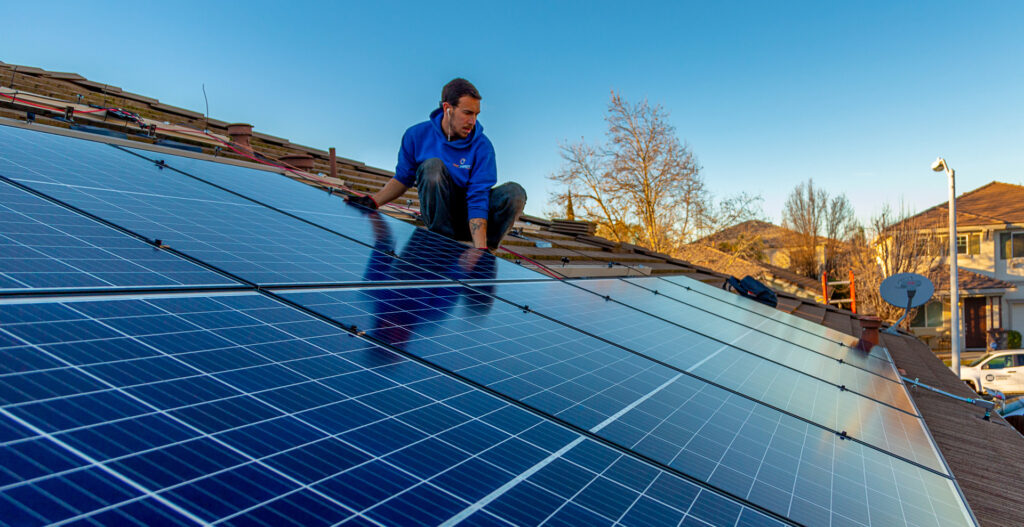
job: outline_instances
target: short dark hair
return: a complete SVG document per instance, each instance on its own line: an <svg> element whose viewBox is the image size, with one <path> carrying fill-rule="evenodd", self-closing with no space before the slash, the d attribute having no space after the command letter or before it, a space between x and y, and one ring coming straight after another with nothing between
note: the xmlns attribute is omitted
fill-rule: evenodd
<svg viewBox="0 0 1024 527"><path fill-rule="evenodd" d="M441 102L444 103L446 102L457 108L459 99L463 96L469 96L478 100L482 99L476 87L469 81L463 78L455 78L446 84L442 89Z"/></svg>

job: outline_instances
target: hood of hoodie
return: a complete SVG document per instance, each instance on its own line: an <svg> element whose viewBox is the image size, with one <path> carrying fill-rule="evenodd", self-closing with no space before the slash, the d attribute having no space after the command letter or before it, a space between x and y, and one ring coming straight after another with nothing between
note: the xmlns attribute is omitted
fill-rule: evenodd
<svg viewBox="0 0 1024 527"><path fill-rule="evenodd" d="M447 141L447 135L442 129L442 110L440 107L435 109L430 113L429 118L433 124L432 128L439 138L451 148L460 149L465 149L470 147L483 133L483 127L478 119L472 131L467 137L451 141Z"/></svg>

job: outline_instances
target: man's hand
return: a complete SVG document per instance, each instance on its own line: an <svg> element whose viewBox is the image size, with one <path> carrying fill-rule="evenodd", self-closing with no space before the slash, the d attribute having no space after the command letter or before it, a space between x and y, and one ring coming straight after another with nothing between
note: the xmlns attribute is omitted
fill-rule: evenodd
<svg viewBox="0 0 1024 527"><path fill-rule="evenodd" d="M372 210L376 210L379 208L377 202L369 195L355 195L351 196L348 196L344 199L348 202L366 207Z"/></svg>

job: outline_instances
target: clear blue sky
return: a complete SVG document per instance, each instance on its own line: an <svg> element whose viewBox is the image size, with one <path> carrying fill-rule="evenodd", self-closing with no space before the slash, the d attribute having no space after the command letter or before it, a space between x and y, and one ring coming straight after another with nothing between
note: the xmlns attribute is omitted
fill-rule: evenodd
<svg viewBox="0 0 1024 527"><path fill-rule="evenodd" d="M784 199L796 184L809 178L833 193L846 192L862 219L877 211L882 202L903 199L918 212L947 199L945 177L928 171L930 163L940 154L957 170L959 193L995 180L1024 183L1024 38L1020 38L1024 4L1013 2L478 2L445 2L429 8L426 2L22 2L4 9L4 28L0 35L0 61L72 72L202 113L205 82L212 118L253 123L256 130L320 148L336 146L340 155L393 171L400 135L437 105L441 85L457 75L471 79L483 94L481 121L497 150L499 181L519 180L531 196L526 212L539 213L547 200L547 176L559 167L558 142L603 138L605 108L612 89L635 101L645 97L666 107L680 136L698 155L708 187L719 196L742 190L763 195L766 216L778 223Z"/></svg>

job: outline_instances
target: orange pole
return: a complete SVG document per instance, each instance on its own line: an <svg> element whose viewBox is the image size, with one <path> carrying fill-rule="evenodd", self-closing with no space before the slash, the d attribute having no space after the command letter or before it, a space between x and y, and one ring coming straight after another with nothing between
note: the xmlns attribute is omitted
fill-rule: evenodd
<svg viewBox="0 0 1024 527"><path fill-rule="evenodd" d="M827 305L829 301L827 290L827 271L823 271L821 281L822 279L822 283L824 303Z"/></svg>
<svg viewBox="0 0 1024 527"><path fill-rule="evenodd" d="M851 311L855 314L857 313L856 306L856 291L855 287L854 274L851 269L849 272L850 289L851 307Z"/></svg>

